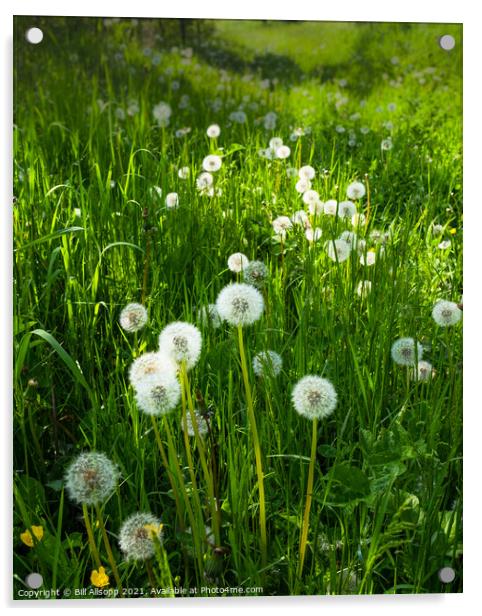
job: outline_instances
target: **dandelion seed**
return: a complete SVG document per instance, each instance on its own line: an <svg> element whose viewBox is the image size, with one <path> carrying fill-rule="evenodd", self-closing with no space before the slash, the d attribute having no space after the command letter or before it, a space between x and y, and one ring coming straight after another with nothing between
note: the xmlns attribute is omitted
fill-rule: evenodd
<svg viewBox="0 0 482 616"><path fill-rule="evenodd" d="M223 288L219 294L217 299L216 304L220 317L231 325L238 326L251 325L261 317L264 309L264 301L260 292L254 286L243 283L232 283Z"/></svg>
<svg viewBox="0 0 482 616"><path fill-rule="evenodd" d="M221 319L218 312L215 304L209 304L200 308L197 313L197 317L200 322L205 326L211 325L214 328L219 328L222 323Z"/></svg>
<svg viewBox="0 0 482 616"><path fill-rule="evenodd" d="M132 515L126 519L121 528L119 534L119 545L122 551L128 560L140 561L148 559L155 555L155 541L157 540L162 543L162 522L152 514L139 512Z"/></svg>
<svg viewBox="0 0 482 616"><path fill-rule="evenodd" d="M319 194L317 191L313 190L309 190L305 191L302 198L304 203L306 204L315 203L320 201Z"/></svg>
<svg viewBox="0 0 482 616"><path fill-rule="evenodd" d="M105 454L98 452L85 452L77 456L67 469L65 476L65 483L67 492L71 500L77 503L92 505L98 504L106 501L116 488L120 474L118 469Z"/></svg>
<svg viewBox="0 0 482 616"><path fill-rule="evenodd" d="M209 427L206 418L197 410L195 410L194 415L197 428L200 437L202 438L207 435L209 431ZM190 412L186 412L186 416L187 432L190 437L195 437L196 435L195 430ZM184 422L181 422L181 427L184 432Z"/></svg>
<svg viewBox="0 0 482 616"><path fill-rule="evenodd" d="M305 230L305 236L306 238L310 243L318 241L321 238L322 234L322 230L318 227L314 229L310 228L309 228Z"/></svg>
<svg viewBox="0 0 482 616"><path fill-rule="evenodd" d="M177 193L174 192L166 194L166 198L165 203L167 208L170 209L174 209L178 207L179 205L179 197Z"/></svg>
<svg viewBox="0 0 482 616"><path fill-rule="evenodd" d="M423 348L421 344L410 337L400 338L393 343L391 350L391 355L394 362L400 365L414 366L418 360L422 359L423 352Z"/></svg>
<svg viewBox="0 0 482 616"><path fill-rule="evenodd" d="M159 102L153 109L153 115L156 120L161 127L165 127L169 125L170 118L172 113L172 110L169 104L165 102Z"/></svg>
<svg viewBox="0 0 482 616"><path fill-rule="evenodd" d="M198 360L201 352L202 344L202 336L200 330L195 326L190 323L182 322L173 322L166 326L161 332L159 336L159 348L160 352L166 355L178 364L185 362L187 370L194 367Z"/></svg>
<svg viewBox="0 0 482 616"><path fill-rule="evenodd" d="M220 169L222 165L222 160L220 156L214 155L208 155L203 159L202 166L205 171L210 172L215 172Z"/></svg>
<svg viewBox="0 0 482 616"><path fill-rule="evenodd" d="M262 288L265 284L268 278L268 269L264 263L260 261L250 261L243 270L243 281L248 284L255 286L257 288Z"/></svg>
<svg viewBox="0 0 482 616"><path fill-rule="evenodd" d="M238 252L231 255L228 259L227 263L228 267L232 272L237 273L241 272L246 268L249 263L248 257L242 253Z"/></svg>
<svg viewBox="0 0 482 616"><path fill-rule="evenodd" d="M326 215L329 215L336 216L338 207L337 201L332 199L327 201L326 201L323 206L323 210Z"/></svg>
<svg viewBox="0 0 482 616"><path fill-rule="evenodd" d="M212 139L219 137L221 132L219 125L215 124L208 126L206 133L209 138Z"/></svg>
<svg viewBox="0 0 482 616"><path fill-rule="evenodd" d="M129 303L122 311L119 318L119 323L124 330L130 333L138 331L144 327L147 322L148 317L146 308L142 305L137 303Z"/></svg>
<svg viewBox="0 0 482 616"><path fill-rule="evenodd" d="M422 360L417 363L417 366L413 367L411 371L411 377L413 380L424 381L428 381L432 378L434 373L433 366L427 361Z"/></svg>
<svg viewBox="0 0 482 616"><path fill-rule="evenodd" d="M310 180L314 179L314 178L316 174L315 170L312 166L308 165L304 165L306 166L303 166L299 169L298 174L300 179Z"/></svg>
<svg viewBox="0 0 482 616"><path fill-rule="evenodd" d="M366 191L365 186L361 182L355 181L348 186L347 191L347 197L352 200L357 200L363 197Z"/></svg>
<svg viewBox="0 0 482 616"><path fill-rule="evenodd" d="M282 359L279 354L270 350L257 353L253 359L253 370L256 376L261 377L278 376L282 368Z"/></svg>
<svg viewBox="0 0 482 616"><path fill-rule="evenodd" d="M308 375L300 379L295 386L292 392L292 402L297 412L301 415L311 420L324 418L333 413L337 403L337 394L334 387L331 382L327 379L317 376Z"/></svg>
<svg viewBox="0 0 482 616"><path fill-rule="evenodd" d="M42 526L38 526L32 525L31 529L27 529L22 533L20 534L20 538L23 543L29 547L34 547L34 537L37 542L41 541L44 535L44 530Z"/></svg>
<svg viewBox="0 0 482 616"><path fill-rule="evenodd" d="M351 252L351 248L347 242L343 240L337 239L332 241L327 242L327 252L328 256L331 260L336 261L340 263L346 261L349 257Z"/></svg>
<svg viewBox="0 0 482 616"><path fill-rule="evenodd" d="M271 222L275 233L281 237L284 238L286 235L287 230L291 229L293 225L289 217L285 216L280 216Z"/></svg>
<svg viewBox="0 0 482 616"><path fill-rule="evenodd" d="M164 354L157 352L147 352L136 358L129 368L129 381L134 389L138 389L142 384L145 379L158 375L164 372L169 372L174 376L175 376L177 369L175 362Z"/></svg>
<svg viewBox="0 0 482 616"><path fill-rule="evenodd" d="M299 180L298 181L295 186L295 190L299 193L303 193L311 189L311 184L310 180L303 178Z"/></svg>
<svg viewBox="0 0 482 616"><path fill-rule="evenodd" d="M432 316L437 325L444 327L454 325L460 321L462 316L462 312L456 303L445 300L440 300L433 306Z"/></svg>
<svg viewBox="0 0 482 616"><path fill-rule="evenodd" d="M351 201L343 201L338 204L338 216L342 218L352 218L357 212L356 205Z"/></svg>
<svg viewBox="0 0 482 616"><path fill-rule="evenodd" d="M372 288L372 282L368 280L363 280L358 283L356 291L358 296L362 298L362 299L366 298L369 294Z"/></svg>
<svg viewBox="0 0 482 616"><path fill-rule="evenodd" d="M289 157L291 152L290 148L286 145L282 145L275 150L276 158L281 159L285 159Z"/></svg>

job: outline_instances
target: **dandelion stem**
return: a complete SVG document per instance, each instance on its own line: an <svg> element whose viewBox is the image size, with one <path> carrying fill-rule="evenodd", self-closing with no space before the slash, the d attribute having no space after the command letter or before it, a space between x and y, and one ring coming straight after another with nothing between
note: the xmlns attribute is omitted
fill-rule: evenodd
<svg viewBox="0 0 482 616"><path fill-rule="evenodd" d="M87 505L83 502L82 507L84 520L88 537L89 544L92 557L96 567L98 569L102 566L98 550L96 545L88 512Z"/></svg>
<svg viewBox="0 0 482 616"><path fill-rule="evenodd" d="M298 574L298 582L300 581L304 563L309 527L309 519L311 506L314 474L314 468L317 445L317 429L318 421L315 417L313 423L312 442L308 478L305 507L301 532L300 539Z"/></svg>
<svg viewBox="0 0 482 616"><path fill-rule="evenodd" d="M141 301L141 304L144 304L147 292L148 277L148 273L150 260L150 256L151 240L150 233L148 230L146 233L146 249L144 261L143 281Z"/></svg>
<svg viewBox="0 0 482 616"><path fill-rule="evenodd" d="M167 472L174 496L176 504L176 508L179 520L179 524L182 531L184 530L183 509L181 505L179 492L171 469L168 460L160 435L155 416L151 415L151 418L154 432L159 451L165 468Z"/></svg>
<svg viewBox="0 0 482 616"><path fill-rule="evenodd" d="M120 596L123 596L122 584L114 557L108 537L103 518L102 512L100 507L97 503L96 508L97 517L101 530L104 544L107 554L109 563L111 567L117 586L119 590Z"/></svg>
<svg viewBox="0 0 482 616"><path fill-rule="evenodd" d="M370 190L368 174L365 174L366 187L367 203L366 217L365 226L368 227L368 225L370 214L370 207L371 203L370 198Z"/></svg>
<svg viewBox="0 0 482 616"><path fill-rule="evenodd" d="M249 421L252 434L256 461L256 467L258 482L261 543L262 563L263 567L266 566L267 560L266 514L265 505L265 501L264 482L262 464L261 451L257 428L251 391L249 380L247 362L244 348L242 326L238 325L238 335L241 365L246 394Z"/></svg>
<svg viewBox="0 0 482 616"><path fill-rule="evenodd" d="M208 488L211 513L216 545L220 546L220 518L214 491L214 483L212 473L210 473L207 465L204 445L203 440L199 433L198 422L195 413L194 406L189 384L189 380L185 364L183 361L180 372L182 391L185 391L193 429L199 454L201 464ZM186 439L187 433L187 425L184 411L183 410L184 433Z"/></svg>
<svg viewBox="0 0 482 616"><path fill-rule="evenodd" d="M152 564L149 558L145 562L147 574L148 574L149 584L151 588L156 588L157 586L154 575L152 565Z"/></svg>

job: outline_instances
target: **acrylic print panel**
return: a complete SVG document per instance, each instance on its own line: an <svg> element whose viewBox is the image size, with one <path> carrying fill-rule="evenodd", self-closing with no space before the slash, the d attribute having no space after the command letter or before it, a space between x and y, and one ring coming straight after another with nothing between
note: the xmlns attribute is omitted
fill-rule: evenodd
<svg viewBox="0 0 482 616"><path fill-rule="evenodd" d="M348 23L51 17L16 17L14 55L15 422L14 441L14 598L21 599L120 597L169 598L272 595L323 595L462 592L462 404L461 87L462 27L455 24Z"/></svg>

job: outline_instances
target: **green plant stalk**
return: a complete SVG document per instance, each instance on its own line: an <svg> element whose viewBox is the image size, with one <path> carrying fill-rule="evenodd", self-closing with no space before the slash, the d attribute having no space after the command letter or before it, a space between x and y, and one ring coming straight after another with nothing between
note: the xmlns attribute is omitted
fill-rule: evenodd
<svg viewBox="0 0 482 616"><path fill-rule="evenodd" d="M88 537L89 544L92 557L98 570L102 566L98 550L95 541L89 517L89 513L87 507L87 505L83 502L82 507L84 520Z"/></svg>
<svg viewBox="0 0 482 616"><path fill-rule="evenodd" d="M182 390L185 392L192 423L201 464L208 489L209 498L213 528L217 547L221 544L220 535L220 517L214 490L214 482L212 474L209 470L206 459L205 450L203 440L199 433L197 421L195 414L194 406L189 384L189 380L185 364L183 361L180 372ZM187 434L187 426L185 422L185 414L183 409L183 416L185 439Z"/></svg>
<svg viewBox="0 0 482 616"><path fill-rule="evenodd" d="M309 527L309 519L312 499L312 495L314 476L314 467L316 455L317 443L317 431L318 421L315 417L313 421L312 442L308 478L306 497L305 507L300 538L298 570L297 574L298 582L300 582L304 564Z"/></svg>
<svg viewBox="0 0 482 616"><path fill-rule="evenodd" d="M122 584L115 560L108 537L103 518L102 510L97 503L95 506L97 517L98 522L101 529L104 544L107 554L108 560L110 565L121 597L123 596L123 591Z"/></svg>
<svg viewBox="0 0 482 616"><path fill-rule="evenodd" d="M255 454L259 496L259 513L260 523L261 543L262 565L266 567L267 558L266 512L265 503L264 481L260 445L250 385L249 380L247 362L244 347L242 326L238 325L238 337L242 371L246 395L249 421L253 439L253 443Z"/></svg>

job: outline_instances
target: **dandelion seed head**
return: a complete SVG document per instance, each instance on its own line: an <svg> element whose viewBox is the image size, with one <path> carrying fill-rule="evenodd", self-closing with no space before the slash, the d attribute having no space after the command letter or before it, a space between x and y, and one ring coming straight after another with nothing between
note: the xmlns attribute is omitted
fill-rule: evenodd
<svg viewBox="0 0 482 616"><path fill-rule="evenodd" d="M316 216L320 215L324 213L324 208L325 204L322 201L318 200L310 203L309 202L308 209L310 214L314 216Z"/></svg>
<svg viewBox="0 0 482 616"><path fill-rule="evenodd" d="M348 185L347 191L347 195L348 199L355 200L361 199L365 195L366 191L364 184L360 182L356 181Z"/></svg>
<svg viewBox="0 0 482 616"><path fill-rule="evenodd" d="M311 189L304 192L302 197L303 201L305 204L316 203L320 201L319 194L317 191Z"/></svg>
<svg viewBox="0 0 482 616"><path fill-rule="evenodd" d="M438 300L434 306L432 312L432 316L436 324L442 327L445 327L454 325L460 321L462 316L462 312L456 303L445 300Z"/></svg>
<svg viewBox="0 0 482 616"><path fill-rule="evenodd" d="M400 365L410 366L414 366L418 360L422 359L423 352L423 348L420 343L409 337L399 339L394 342L391 348L391 355L394 362Z"/></svg>
<svg viewBox="0 0 482 616"><path fill-rule="evenodd" d="M358 296L362 298L366 298L369 294L372 288L372 282L368 280L363 280L358 283L356 291Z"/></svg>
<svg viewBox="0 0 482 616"><path fill-rule="evenodd" d="M294 224L305 227L309 221L308 216L304 210L299 210L295 212L291 218L291 220Z"/></svg>
<svg viewBox="0 0 482 616"><path fill-rule="evenodd" d="M205 437L209 431L209 427L207 421L203 415L196 409L194 413L195 420L198 432L201 438ZM195 437L195 430L190 411L188 409L186 412L186 416L187 432L190 437ZM181 421L181 426L183 431L185 430L184 421Z"/></svg>
<svg viewBox="0 0 482 616"><path fill-rule="evenodd" d="M336 216L337 212L337 209L338 205L336 200L332 199L330 199L323 204L323 208L324 214L335 216Z"/></svg>
<svg viewBox="0 0 482 616"><path fill-rule="evenodd" d="M177 369L176 364L167 356L158 352L147 352L136 358L131 365L129 371L129 380L134 389L138 389L146 378L150 378L164 372L168 372L175 376Z"/></svg>
<svg viewBox="0 0 482 616"><path fill-rule="evenodd" d="M314 179L314 178L316 174L315 170L312 166L308 165L304 165L306 166L303 166L299 169L298 174L300 179L310 180Z"/></svg>
<svg viewBox="0 0 482 616"><path fill-rule="evenodd" d="M248 284L255 286L257 288L262 288L265 284L268 278L268 269L264 263L260 261L251 261L243 270L243 281Z"/></svg>
<svg viewBox="0 0 482 616"><path fill-rule="evenodd" d="M282 368L282 359L279 354L271 350L262 351L255 355L252 363L255 376L262 377L278 376Z"/></svg>
<svg viewBox="0 0 482 616"><path fill-rule="evenodd" d="M202 191L208 189L212 186L213 182L213 176L208 172L204 172L200 174L196 180L196 186L198 190Z"/></svg>
<svg viewBox="0 0 482 616"><path fill-rule="evenodd" d="M411 372L411 376L412 380L425 381L429 381L433 376L434 372L432 364L427 361L422 360L417 363L417 365L412 368Z"/></svg>
<svg viewBox="0 0 482 616"><path fill-rule="evenodd" d="M327 253L329 258L334 261L342 262L346 261L349 257L351 252L351 246L344 240L337 239L332 241L327 242Z"/></svg>
<svg viewBox="0 0 482 616"><path fill-rule="evenodd" d="M338 216L342 218L351 218L357 213L357 209L355 204L351 201L350 200L339 202L338 207Z"/></svg>
<svg viewBox="0 0 482 616"><path fill-rule="evenodd" d="M179 197L177 193L173 192L166 194L166 198L165 203L167 208L170 209L174 209L178 207L179 205Z"/></svg>
<svg viewBox="0 0 482 616"><path fill-rule="evenodd" d="M337 394L333 385L329 380L318 376L309 375L300 379L292 390L292 402L297 412L301 415L311 420L324 418L330 415L336 407L337 401Z"/></svg>
<svg viewBox="0 0 482 616"><path fill-rule="evenodd" d="M283 140L279 137L272 137L269 142L269 146L271 149L271 150L275 151L283 145Z"/></svg>
<svg viewBox="0 0 482 616"><path fill-rule="evenodd" d="M162 101L156 105L153 109L153 115L156 120L161 127L165 127L168 126L172 112L172 110L169 104Z"/></svg>
<svg viewBox="0 0 482 616"><path fill-rule="evenodd" d="M67 470L65 476L65 483L67 492L71 500L79 504L93 505L105 502L115 489L117 485L120 474L118 469L114 464L104 453L98 452L85 452L77 456L70 465Z"/></svg>
<svg viewBox="0 0 482 616"><path fill-rule="evenodd" d="M206 133L209 138L213 139L219 137L221 132L220 126L216 124L212 124L207 128Z"/></svg>
<svg viewBox="0 0 482 616"><path fill-rule="evenodd" d="M286 237L286 231L292 228L293 225L292 222L288 216L280 216L273 220L272 223L273 229L276 234L282 237Z"/></svg>
<svg viewBox="0 0 482 616"><path fill-rule="evenodd" d="M181 393L180 385L175 375L170 372L162 372L149 377L145 377L138 385L135 396L138 407L146 414L155 416L164 415L170 412L179 404Z"/></svg>
<svg viewBox="0 0 482 616"><path fill-rule="evenodd" d="M197 316L198 320L205 326L211 325L214 328L218 328L221 326L222 322L215 304L209 304L198 309Z"/></svg>
<svg viewBox="0 0 482 616"><path fill-rule="evenodd" d="M227 263L228 267L232 272L237 273L241 272L246 268L249 263L249 260L247 256L240 252L236 253L233 253L228 259Z"/></svg>
<svg viewBox="0 0 482 616"><path fill-rule="evenodd" d="M217 299L216 304L220 317L231 325L236 326L250 325L260 318L264 309L264 301L262 295L254 286L244 283L232 283L223 288L219 294Z"/></svg>
<svg viewBox="0 0 482 616"><path fill-rule="evenodd" d="M132 515L125 520L119 532L119 545L127 560L141 561L146 560L155 555L155 543L156 539L162 543L162 523L158 518L149 513L140 512Z"/></svg>
<svg viewBox="0 0 482 616"><path fill-rule="evenodd" d="M146 308L142 305L137 303L130 303L120 312L119 322L122 328L127 332L132 333L140 330L146 325L148 316Z"/></svg>
<svg viewBox="0 0 482 616"><path fill-rule="evenodd" d="M371 250L368 250L360 255L360 263L365 266L371 266L375 264L376 260L376 255L375 251Z"/></svg>
<svg viewBox="0 0 482 616"><path fill-rule="evenodd" d="M187 369L192 368L197 362L201 353L202 341L202 336L200 330L195 326L190 323L180 322L172 322L162 330L159 336L159 350L178 364L185 363Z"/></svg>
<svg viewBox="0 0 482 616"><path fill-rule="evenodd" d="M299 193L303 193L311 189L311 184L310 180L305 178L300 178L302 179L299 179L295 186L295 190Z"/></svg>
<svg viewBox="0 0 482 616"><path fill-rule="evenodd" d="M317 226L314 230L310 227L305 230L305 236L307 240L311 243L312 242L316 242L321 238L322 234L322 229L318 227Z"/></svg>
<svg viewBox="0 0 482 616"><path fill-rule="evenodd" d="M178 171L178 177L183 180L187 180L189 178L190 174L190 168L187 166L183 166L185 167L181 167Z"/></svg>
<svg viewBox="0 0 482 616"><path fill-rule="evenodd" d="M216 172L221 168L222 164L222 160L220 156L214 155L207 155L203 160L202 165L203 169L207 172Z"/></svg>

